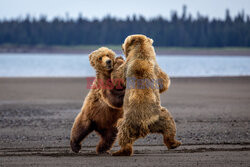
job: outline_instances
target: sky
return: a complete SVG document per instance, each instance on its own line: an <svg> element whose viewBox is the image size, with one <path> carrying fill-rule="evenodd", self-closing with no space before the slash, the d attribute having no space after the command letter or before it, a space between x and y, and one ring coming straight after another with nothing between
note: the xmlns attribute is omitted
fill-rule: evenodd
<svg viewBox="0 0 250 167"><path fill-rule="evenodd" d="M38 18L42 15L46 15L49 20L55 17L60 17L65 18L68 12L68 16L72 18L77 18L80 12L83 17L90 19L97 18L99 19L102 18L108 14L120 18L125 18L128 16L132 16L133 14L142 15L148 19L154 17L156 17L160 15L165 18L170 18L171 11L176 11L181 15L183 5L186 5L188 13L190 13L195 17L199 11L200 15L208 16L211 18L225 18L225 10L229 9L231 13L231 16L235 16L239 12L244 10L246 14L250 15L250 0L121 0L123 1L115 0L48 0L0 0L0 19L6 19L22 17L23 18L28 14L32 17Z"/></svg>

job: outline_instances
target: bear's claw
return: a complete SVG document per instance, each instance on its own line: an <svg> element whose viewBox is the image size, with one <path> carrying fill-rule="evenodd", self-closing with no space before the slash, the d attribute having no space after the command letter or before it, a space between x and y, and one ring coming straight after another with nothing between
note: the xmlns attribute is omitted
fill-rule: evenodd
<svg viewBox="0 0 250 167"><path fill-rule="evenodd" d="M71 148L73 152L78 153L79 153L80 149L81 149L81 145L79 144L78 144L71 142L70 145L71 143Z"/></svg>
<svg viewBox="0 0 250 167"><path fill-rule="evenodd" d="M174 141L176 142L169 144L171 145L167 145L168 149L174 149L180 146L182 143L178 141Z"/></svg>

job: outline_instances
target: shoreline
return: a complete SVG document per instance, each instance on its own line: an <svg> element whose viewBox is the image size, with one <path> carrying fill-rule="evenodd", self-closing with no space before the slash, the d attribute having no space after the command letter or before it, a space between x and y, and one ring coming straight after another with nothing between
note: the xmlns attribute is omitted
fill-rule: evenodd
<svg viewBox="0 0 250 167"><path fill-rule="evenodd" d="M183 55L183 56L187 55L200 56L198 55L219 56L250 56L250 48L240 48L234 47L230 48L224 47L226 48L187 48L179 47L181 48L175 47L155 47L156 54L159 55ZM9 53L34 53L39 54L43 53L52 54L89 54L89 53L102 46L47 46L18 46L0 45L0 54ZM118 54L123 54L121 49L120 46L111 46L107 45L106 47L108 47Z"/></svg>
<svg viewBox="0 0 250 167"><path fill-rule="evenodd" d="M40 76L42 77L38 76L23 76L25 77L19 76L21 77L17 76L11 77L0 76L0 79L13 79L11 78L16 79L54 79L52 78L59 79L78 79L87 78L89 77L81 76L75 76L77 77L73 76ZM176 77L170 76L170 79L204 79L211 78L218 79L223 78L228 79L226 78L230 79L237 78L235 79L240 78L250 78L250 75L243 75L241 76L196 76L198 77L192 76ZM94 76L88 76L91 77L96 77Z"/></svg>
<svg viewBox="0 0 250 167"><path fill-rule="evenodd" d="M83 80L81 79L87 80L85 79L89 77L83 76L0 76L0 80L37 80L72 80L70 79L77 80ZM177 77L179 76L171 77L170 75L170 79L179 80L179 81L188 80L192 80L207 81L212 79L212 80L216 81L225 80L229 80L231 81L241 79L246 80L250 79L250 75L244 75L240 76L183 76ZM96 76L88 76L91 77L91 78Z"/></svg>

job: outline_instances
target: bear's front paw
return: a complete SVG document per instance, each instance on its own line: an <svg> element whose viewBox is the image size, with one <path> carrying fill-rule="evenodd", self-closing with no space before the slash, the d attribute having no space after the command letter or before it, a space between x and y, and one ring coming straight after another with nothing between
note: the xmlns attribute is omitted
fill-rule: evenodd
<svg viewBox="0 0 250 167"><path fill-rule="evenodd" d="M120 60L124 61L123 57L121 56L119 56L115 58L115 61Z"/></svg>
<svg viewBox="0 0 250 167"><path fill-rule="evenodd" d="M73 152L78 153L79 153L80 149L81 149L81 145L73 142L70 142L71 148Z"/></svg>
<svg viewBox="0 0 250 167"><path fill-rule="evenodd" d="M115 61L114 65L115 63L114 68L117 68L125 62L123 58L120 56L118 57L116 57Z"/></svg>

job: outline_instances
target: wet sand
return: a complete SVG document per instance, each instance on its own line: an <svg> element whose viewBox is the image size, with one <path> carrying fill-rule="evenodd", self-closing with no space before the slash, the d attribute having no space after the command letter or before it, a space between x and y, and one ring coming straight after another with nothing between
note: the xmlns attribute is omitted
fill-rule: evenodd
<svg viewBox="0 0 250 167"><path fill-rule="evenodd" d="M173 78L169 91L161 95L162 105L168 108L176 120L177 128L177 138L182 141L183 145L175 150L169 150L164 146L160 135L153 134L143 139L138 140L135 144L133 157L112 157L108 155L103 155L99 156L95 154L95 147L98 142L99 138L95 133L91 134L84 140L82 150L79 154L75 154L70 151L69 142L70 130L75 117L80 110L84 98L88 92L85 78L0 78L0 166L32 166L36 165L45 166L120 166L230 166L250 166L250 160L250 77L217 77L212 78ZM111 151L119 149L117 142Z"/></svg>

